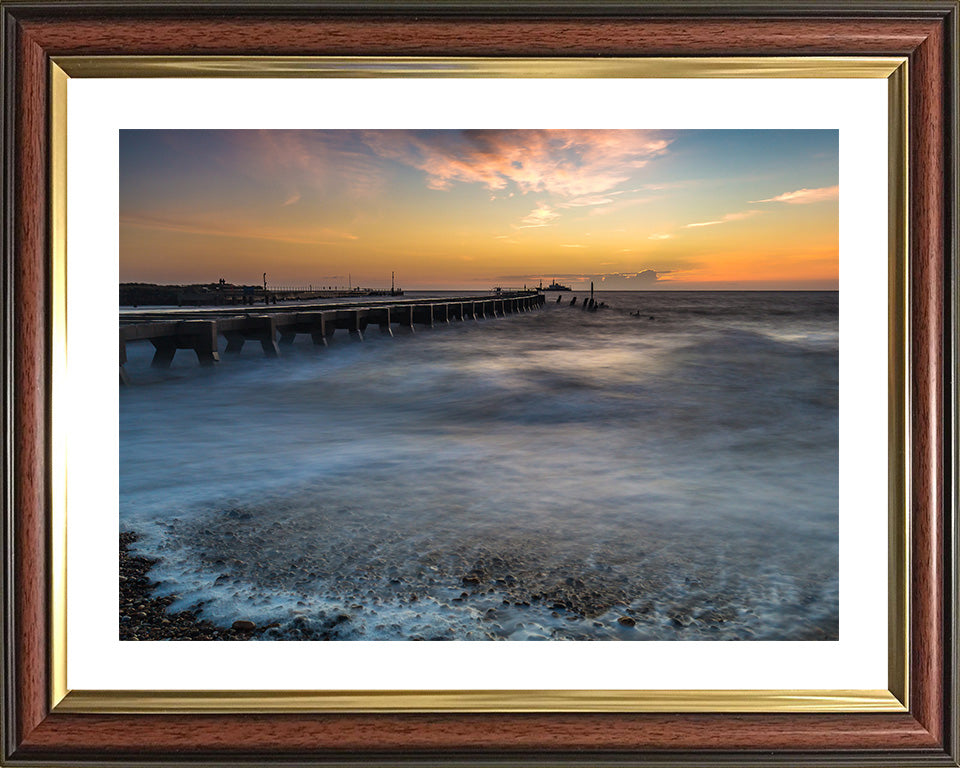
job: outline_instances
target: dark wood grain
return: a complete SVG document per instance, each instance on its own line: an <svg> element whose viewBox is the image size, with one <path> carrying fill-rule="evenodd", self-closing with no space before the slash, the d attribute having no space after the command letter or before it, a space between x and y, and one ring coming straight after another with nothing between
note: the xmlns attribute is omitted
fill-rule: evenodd
<svg viewBox="0 0 960 768"><path fill-rule="evenodd" d="M371 716L349 715L305 716L156 716L120 717L75 715L50 718L30 735L23 753L41 755L54 748L82 749L91 744L116 754L163 752L176 747L249 754L288 752L295 755L316 751L435 751L447 749L497 750L506 748L529 752L688 750L748 750L861 749L868 743L874 749L935 748L938 742L909 715L864 716L820 715L801 717L777 715L407 715Z"/></svg>
<svg viewBox="0 0 960 768"><path fill-rule="evenodd" d="M15 306L14 341L15 433L14 454L16 526L15 531L16 614L19 621L17 629L17 729L21 741L47 716L46 595L47 591L45 544L47 501L46 470L47 396L46 247L46 59L42 48L22 37L16 51L19 76L17 136L18 140L16 173L18 182L15 227L17 250L14 277Z"/></svg>
<svg viewBox="0 0 960 768"><path fill-rule="evenodd" d="M912 552L913 583L911 610L913 651L911 674L912 713L937 740L944 738L943 686L944 657L943 586L943 512L944 420L946 416L944 397L944 313L943 278L945 266L944 170L944 106L941 81L928 73L944 72L943 30L937 28L915 52L911 62L913 74L910 79L912 142L910 161L912 170L911 219L912 233L912 309L911 368L913 395L912 509L914 513Z"/></svg>
<svg viewBox="0 0 960 768"><path fill-rule="evenodd" d="M951 655L945 652L944 580L948 575L944 475L952 457L946 427L949 372L945 367L945 332L955 315L943 301L956 213L947 207L951 132L945 112L951 103L952 15L887 11L858 18L798 14L796 18L647 18L639 11L612 18L475 19L392 14L365 18L305 13L272 19L263 14L144 18L123 9L98 18L74 17L48 9L22 11L16 25L17 133L15 364L16 684L16 758L40 764L57 759L136 760L176 755L193 759L287 757L336 760L422 758L436 761L501 759L603 762L609 760L682 762L771 761L775 752L788 762L957 765L956 749L945 726L957 715L947 687ZM46 59L53 54L153 54L454 55L575 56L834 54L906 55L911 57L911 272L912 492L911 713L902 715L552 715L106 716L49 714L46 696L45 532L46 528L46 268L45 263Z"/></svg>
<svg viewBox="0 0 960 768"><path fill-rule="evenodd" d="M530 56L588 56L782 54L812 54L838 52L865 55L902 54L912 51L926 40L938 23L928 19L860 20L853 31L849 22L831 19L773 21L768 19L702 20L694 24L686 19L616 19L501 22L496 20L448 19L398 19L368 20L328 18L306 22L302 19L155 20L149 23L133 19L65 21L38 19L23 22L24 32L51 54L119 54L133 50L145 54L167 54L384 55Z"/></svg>

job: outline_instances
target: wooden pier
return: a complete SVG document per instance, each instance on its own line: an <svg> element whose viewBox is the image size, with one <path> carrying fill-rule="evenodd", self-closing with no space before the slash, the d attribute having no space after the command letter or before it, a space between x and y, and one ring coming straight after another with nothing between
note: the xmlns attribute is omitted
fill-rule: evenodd
<svg viewBox="0 0 960 768"><path fill-rule="evenodd" d="M269 307L243 312L221 308L206 310L156 310L121 314L119 332L120 384L129 384L129 377L124 368L127 358L127 344L136 341L150 341L155 349L151 365L160 368L169 367L177 350L194 350L200 365L212 365L219 361L219 337L224 336L227 342L224 354L238 353L247 341L259 342L265 355L272 358L280 355L282 347L293 343L298 334L308 334L315 345L326 346L337 330L346 331L356 340L361 341L369 326L376 326L382 334L393 335L393 327L412 332L418 327L433 327L438 324L495 317L541 308L545 296L535 291L520 291L476 297L433 298L343 303L308 304L282 309Z"/></svg>

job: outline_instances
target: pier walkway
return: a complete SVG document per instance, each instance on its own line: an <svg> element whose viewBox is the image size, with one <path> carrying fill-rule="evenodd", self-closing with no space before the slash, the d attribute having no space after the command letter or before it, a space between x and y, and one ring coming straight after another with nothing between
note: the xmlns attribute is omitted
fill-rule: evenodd
<svg viewBox="0 0 960 768"><path fill-rule="evenodd" d="M393 335L392 327L412 332L417 326L430 327L453 320L473 320L538 309L544 304L544 295L535 291L493 293L485 296L403 299L380 301L304 304L294 307L265 307L247 311L219 307L214 309L157 309L121 313L119 332L120 384L129 384L130 378L124 367L127 360L127 343L150 340L155 350L151 365L160 368L169 367L178 349L194 350L200 365L212 365L219 361L219 336L226 338L225 354L239 353L246 341L258 341L267 357L278 357L283 346L292 344L298 334L308 334L315 345L326 346L337 330L344 330L360 342L369 325L376 325L381 333Z"/></svg>

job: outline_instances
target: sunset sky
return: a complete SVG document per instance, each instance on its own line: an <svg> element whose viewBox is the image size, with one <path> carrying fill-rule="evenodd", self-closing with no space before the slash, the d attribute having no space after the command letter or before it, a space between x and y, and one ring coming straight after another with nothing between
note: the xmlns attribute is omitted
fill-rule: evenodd
<svg viewBox="0 0 960 768"><path fill-rule="evenodd" d="M838 132L834 130L706 130L298 131L120 130L120 279L124 282L190 283L201 282L260 283L263 271L272 285L352 285L389 288L392 269L402 289L513 287L557 279L572 286L611 289L833 289L838 288Z"/></svg>

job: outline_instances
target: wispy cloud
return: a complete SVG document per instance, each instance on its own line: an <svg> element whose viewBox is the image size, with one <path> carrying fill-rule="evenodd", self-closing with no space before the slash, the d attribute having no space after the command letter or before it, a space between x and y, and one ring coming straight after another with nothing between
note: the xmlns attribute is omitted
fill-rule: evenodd
<svg viewBox="0 0 960 768"><path fill-rule="evenodd" d="M595 195L591 196L583 196L568 200L562 203L562 207L572 208L581 207L587 207L607 205L614 202L614 196L620 193L613 193L608 195L602 196Z"/></svg>
<svg viewBox="0 0 960 768"><path fill-rule="evenodd" d="M354 233L327 228L323 228L312 232L300 232L280 231L239 225L235 222L215 223L211 221L197 222L186 220L134 214L125 214L120 216L120 224L140 228L217 237L265 240L283 243L312 245L337 244L360 239Z"/></svg>
<svg viewBox="0 0 960 768"><path fill-rule="evenodd" d="M379 155L416 168L425 174L427 187L437 190L449 189L456 183L477 183L490 191L506 190L524 193L545 193L565 198L570 206L592 206L607 202L603 195L631 178L633 172L667 150L672 139L655 132L610 130L479 130L456 132L381 131L363 134L365 143Z"/></svg>
<svg viewBox="0 0 960 768"><path fill-rule="evenodd" d="M648 236L648 239L653 240L664 240L673 238L673 235L664 233L665 234L652 234Z"/></svg>
<svg viewBox="0 0 960 768"><path fill-rule="evenodd" d="M624 211L624 210L651 202L654 198L648 195L634 197L624 193L624 196L611 200L608 204L591 208L589 212L589 216L603 216ZM630 192L636 192L635 189Z"/></svg>
<svg viewBox="0 0 960 768"><path fill-rule="evenodd" d="M226 164L243 172L257 185L269 182L297 185L298 193L309 190L311 195L332 194L353 199L367 199L375 196L382 190L385 180L382 167L378 160L362 146L358 146L348 131L259 130L255 131L225 131L217 135L221 139L220 155ZM290 205L296 202L291 194L283 205Z"/></svg>
<svg viewBox="0 0 960 768"><path fill-rule="evenodd" d="M586 247L585 245L581 244L559 244L560 247L565 248L582 248Z"/></svg>
<svg viewBox="0 0 960 768"><path fill-rule="evenodd" d="M294 192L282 203L282 208L296 203L301 199L301 194L298 192Z"/></svg>
<svg viewBox="0 0 960 768"><path fill-rule="evenodd" d="M770 198L752 201L754 203L779 202L791 204L807 204L838 199L839 193L839 186L831 186L833 187L813 188L815 189L803 188L789 192Z"/></svg>
<svg viewBox="0 0 960 768"><path fill-rule="evenodd" d="M744 219L760 213L758 210L749 210L745 211L727 214L719 219L701 222L697 222L684 225L684 228L694 228L718 225Z"/></svg>
<svg viewBox="0 0 960 768"><path fill-rule="evenodd" d="M561 216L547 204L540 203L533 211L521 220L520 228L534 228L547 226Z"/></svg>

